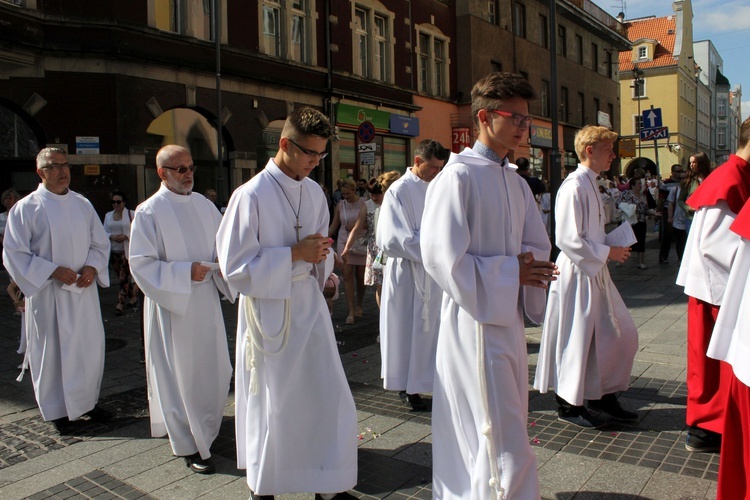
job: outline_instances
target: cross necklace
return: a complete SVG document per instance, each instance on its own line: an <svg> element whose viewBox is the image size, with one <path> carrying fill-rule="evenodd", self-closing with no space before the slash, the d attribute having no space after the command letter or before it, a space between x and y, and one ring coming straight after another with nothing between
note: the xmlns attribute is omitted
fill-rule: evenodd
<svg viewBox="0 0 750 500"><path fill-rule="evenodd" d="M296 232L296 241L299 242L300 240L300 230L302 227L300 224L300 214L301 206L302 190L300 185L300 194L298 206L298 209L295 211L291 202L284 189L274 175L269 173L271 178L274 180L281 190L292 211L295 216L296 220L296 224L294 228Z"/></svg>

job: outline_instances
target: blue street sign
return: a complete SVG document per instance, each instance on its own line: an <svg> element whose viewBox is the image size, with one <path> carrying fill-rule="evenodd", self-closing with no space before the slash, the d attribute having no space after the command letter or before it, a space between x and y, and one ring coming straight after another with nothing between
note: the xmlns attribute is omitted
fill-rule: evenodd
<svg viewBox="0 0 750 500"><path fill-rule="evenodd" d="M669 139L669 134L668 127L658 127L656 128L645 128L640 130L640 140L642 141L662 139Z"/></svg>
<svg viewBox="0 0 750 500"><path fill-rule="evenodd" d="M662 117L661 108L652 108L647 110L643 111L642 115L643 121L643 128L647 129L662 128Z"/></svg>

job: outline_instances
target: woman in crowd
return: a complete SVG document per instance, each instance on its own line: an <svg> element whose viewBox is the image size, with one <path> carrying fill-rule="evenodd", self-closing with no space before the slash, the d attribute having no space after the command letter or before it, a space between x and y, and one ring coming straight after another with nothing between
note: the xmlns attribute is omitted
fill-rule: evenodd
<svg viewBox="0 0 750 500"><path fill-rule="evenodd" d="M400 173L396 171L389 171L369 181L367 189L370 194L370 198L361 209L356 223L349 235L342 254L346 263L351 248L360 237L363 231L367 231L367 252L364 279L365 286L376 286L376 302L380 307L380 295L382 284L382 266L385 262L382 254L380 263L374 263L380 251L376 244L375 236L376 232L379 209L386 191L391 184L400 177Z"/></svg>
<svg viewBox="0 0 750 500"><path fill-rule="evenodd" d="M4 236L6 224L7 224L8 214L13 205L20 199L20 195L13 188L5 190L2 194L2 204L6 211L0 213L0 248L2 245L2 241Z"/></svg>
<svg viewBox="0 0 750 500"><path fill-rule="evenodd" d="M355 323L355 317L362 317L362 304L365 290L364 277L367 249L365 243L358 242L348 251L347 260L343 267L346 300L349 312L345 323L351 325ZM342 255L345 246L349 235L356 223L360 211L365 205L365 200L357 194L355 181L346 178L343 182L341 189L342 200L336 205L332 222L329 228L329 238L337 237L337 254ZM355 286L356 288L356 307L355 304Z"/></svg>
<svg viewBox="0 0 750 500"><path fill-rule="evenodd" d="M133 211L126 208L127 198L124 192L117 190L112 192L111 199L113 210L105 215L104 228L109 237L111 244L110 265L119 279L120 289L118 297L118 303L115 309L115 315L121 316L125 307L131 307L136 306L138 301L137 286L131 278L128 261L129 253L129 242L130 228L134 215Z"/></svg>
<svg viewBox="0 0 750 500"><path fill-rule="evenodd" d="M689 233L694 211L686 202L687 199L710 173L711 169L710 161L706 153L702 152L698 152L689 157L689 166L687 174L680 184L680 192L677 203L686 214L685 225L686 233Z"/></svg>
<svg viewBox="0 0 750 500"><path fill-rule="evenodd" d="M625 204L635 205L634 222L632 225L637 241L634 245L631 246L631 251L637 253L638 268L643 270L647 269L645 262L645 244L647 228L646 219L648 212L647 198L643 191L643 184L640 178L632 177L629 182L629 189L624 191L620 199L620 205Z"/></svg>

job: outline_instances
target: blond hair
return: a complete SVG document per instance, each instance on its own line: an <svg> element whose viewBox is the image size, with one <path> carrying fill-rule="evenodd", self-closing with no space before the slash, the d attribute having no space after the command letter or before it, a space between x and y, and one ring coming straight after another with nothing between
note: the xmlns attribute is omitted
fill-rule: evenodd
<svg viewBox="0 0 750 500"><path fill-rule="evenodd" d="M599 126L588 125L579 130L576 134L574 142L576 154L577 154L580 160L587 159L586 151L586 147L591 146L599 142L613 142L617 140L618 134L605 127Z"/></svg>

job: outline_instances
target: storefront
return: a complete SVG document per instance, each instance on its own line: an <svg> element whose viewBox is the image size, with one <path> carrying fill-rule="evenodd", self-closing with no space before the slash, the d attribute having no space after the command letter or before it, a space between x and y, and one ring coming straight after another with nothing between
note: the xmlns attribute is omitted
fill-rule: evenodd
<svg viewBox="0 0 750 500"><path fill-rule="evenodd" d="M336 122L338 129L338 178L344 179L349 178L356 180L373 178L386 171L397 170L403 174L410 163L411 139L419 135L419 119L417 118L348 104L338 103L335 108ZM334 178L337 178L336 165L334 165Z"/></svg>

